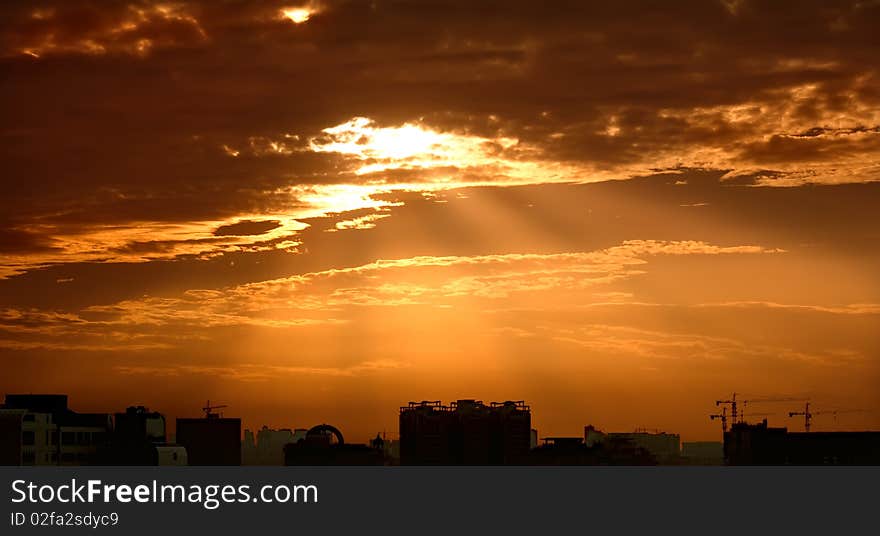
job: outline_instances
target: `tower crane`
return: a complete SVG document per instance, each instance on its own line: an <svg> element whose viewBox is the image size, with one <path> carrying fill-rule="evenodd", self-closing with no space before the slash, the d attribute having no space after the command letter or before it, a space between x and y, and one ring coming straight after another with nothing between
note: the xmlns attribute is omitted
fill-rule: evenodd
<svg viewBox="0 0 880 536"><path fill-rule="evenodd" d="M809 399L793 397L761 397L741 401L741 414L745 414L745 407L747 404L764 403L793 402L809 401Z"/></svg>
<svg viewBox="0 0 880 536"><path fill-rule="evenodd" d="M796 416L804 416L804 428L805 432L810 432L811 420L813 415L810 410L810 403L806 401L803 411L799 411L789 412L788 415L790 418Z"/></svg>
<svg viewBox="0 0 880 536"><path fill-rule="evenodd" d="M810 403L806 402L803 411L794 411L788 413L789 417L802 416L804 417L804 428L805 432L810 432L812 418L816 415L829 414L833 415L836 421L838 413L850 413L863 412L866 410L860 409L839 409L825 410L813 412L810 409Z"/></svg>
<svg viewBox="0 0 880 536"><path fill-rule="evenodd" d="M838 414L845 413L862 413L869 412L869 410L861 409L840 409L836 410L827 410L814 413L817 415L822 414L832 414L836 423Z"/></svg>
<svg viewBox="0 0 880 536"><path fill-rule="evenodd" d="M723 432L726 432L728 428L728 421L727 408L723 407L721 413L709 415L711 420L720 419L722 424L722 428ZM753 416L765 416L772 415L772 413L749 413L747 414L740 412L738 416L740 417L740 423L744 417Z"/></svg>
<svg viewBox="0 0 880 536"><path fill-rule="evenodd" d="M716 407L723 405L725 405L724 410L726 411L728 405L731 409L731 417L734 424L736 423L738 418L737 401L736 397L738 393L734 392L729 400L715 400ZM722 420L723 425L726 429L726 416ZM723 411L722 415L725 413ZM720 416L717 418L721 418Z"/></svg>
<svg viewBox="0 0 880 536"><path fill-rule="evenodd" d="M723 407L721 413L717 414L713 414L709 415L710 420L720 419L722 426L722 431L725 432L727 431L727 424L728 422L727 417L727 407Z"/></svg>
<svg viewBox="0 0 880 536"><path fill-rule="evenodd" d="M777 402L785 402L800 401L804 400L803 398L783 397L763 397L747 399L737 398L737 394L735 391L730 398L725 400L716 400L716 406L730 406L730 412L731 424L743 422L743 417L746 416L745 411L746 404Z"/></svg>
<svg viewBox="0 0 880 536"><path fill-rule="evenodd" d="M205 418L207 419L218 418L222 414L213 413L213 410L220 409L228 407L227 405L213 405L212 407L210 400L207 399L206 406L201 409L205 412Z"/></svg>

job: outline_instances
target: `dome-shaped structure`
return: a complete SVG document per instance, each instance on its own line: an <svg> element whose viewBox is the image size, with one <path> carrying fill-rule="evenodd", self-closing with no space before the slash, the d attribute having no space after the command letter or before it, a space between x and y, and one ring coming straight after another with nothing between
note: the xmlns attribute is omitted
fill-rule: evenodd
<svg viewBox="0 0 880 536"><path fill-rule="evenodd" d="M305 438L307 442L326 442L329 444L334 444L333 439L335 438L335 444L340 445L344 445L344 439L342 433L334 426L327 424L320 424L309 429Z"/></svg>

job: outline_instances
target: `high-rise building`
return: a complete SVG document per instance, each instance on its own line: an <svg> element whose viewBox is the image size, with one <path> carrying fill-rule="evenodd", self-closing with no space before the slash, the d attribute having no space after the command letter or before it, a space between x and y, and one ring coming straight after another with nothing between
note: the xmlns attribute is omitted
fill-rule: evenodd
<svg viewBox="0 0 880 536"><path fill-rule="evenodd" d="M127 408L124 413L116 413L114 432L116 436L121 438L128 442L137 442L162 443L166 442L166 424L165 417L157 412L152 412L144 406L133 406Z"/></svg>
<svg viewBox="0 0 880 536"><path fill-rule="evenodd" d="M166 447L166 424L165 417L157 412L152 412L143 406L133 406L126 409L125 413L116 413L114 419L114 428L110 451L107 456L108 463L123 465L158 465L160 461L158 447Z"/></svg>
<svg viewBox="0 0 880 536"><path fill-rule="evenodd" d="M492 465L525 463L531 446L531 409L522 401L494 402L488 405L476 400L465 399L454 402L447 407L438 401L410 402L408 406L400 408L400 447L401 465Z"/></svg>
<svg viewBox="0 0 880 536"><path fill-rule="evenodd" d="M223 418L218 415L209 413L205 418L177 418L176 423L176 443L185 448L189 465L218 466L241 465L241 420L237 418Z"/></svg>

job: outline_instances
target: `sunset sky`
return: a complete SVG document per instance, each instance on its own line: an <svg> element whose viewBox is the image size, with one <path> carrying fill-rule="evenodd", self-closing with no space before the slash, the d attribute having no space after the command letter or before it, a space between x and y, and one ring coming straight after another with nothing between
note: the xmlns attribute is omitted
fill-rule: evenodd
<svg viewBox="0 0 880 536"><path fill-rule="evenodd" d="M279 2L214 1L171 3L61 0L0 3L0 392L61 392L81 411L119 411L135 403L175 416L197 416L206 399L229 405L225 415L242 417L244 427L307 427L328 421L356 442L383 430L397 435L397 408L411 400L527 400L540 436L578 436L588 423L610 432L645 427L681 433L684 440L721 440L714 401L724 396L810 398L813 410L861 410L814 417L814 430L880 429L880 1L520 2L429 1ZM749 406L775 424L801 430L803 421L786 417L799 403Z"/></svg>

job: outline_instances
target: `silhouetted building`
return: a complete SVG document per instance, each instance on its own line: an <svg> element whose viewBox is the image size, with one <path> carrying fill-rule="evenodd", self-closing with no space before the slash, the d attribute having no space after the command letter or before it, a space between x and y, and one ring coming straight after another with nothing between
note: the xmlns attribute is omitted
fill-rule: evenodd
<svg viewBox="0 0 880 536"><path fill-rule="evenodd" d="M227 466L241 465L241 420L237 418L225 418L210 413L204 418L178 418L176 422L176 443L185 448L189 466Z"/></svg>
<svg viewBox="0 0 880 536"><path fill-rule="evenodd" d="M454 419L448 406L443 405L438 401L433 402L424 401L420 403L410 402L408 406L400 409L399 422L399 430L401 445L401 464L408 465L434 465L451 464L453 459L452 427Z"/></svg>
<svg viewBox="0 0 880 536"><path fill-rule="evenodd" d="M643 454L647 453L657 464L676 464L681 463L680 436L676 434L670 434L663 432L651 432L640 430L633 432L615 432L605 433L599 430L592 425L586 425L584 429L584 443L586 447L604 446L606 451L615 452L625 457L630 453L638 457L639 465L643 462Z"/></svg>
<svg viewBox="0 0 880 536"><path fill-rule="evenodd" d="M586 447L583 438L577 437L548 437L543 439L543 443L531 451L529 461L530 465L597 465L601 462L599 448Z"/></svg>
<svg viewBox="0 0 880 536"><path fill-rule="evenodd" d="M682 458L682 463L689 465L721 465L724 463L723 448L723 442L703 441L698 442L683 442L681 454Z"/></svg>
<svg viewBox="0 0 880 536"><path fill-rule="evenodd" d="M758 424L736 423L724 435L724 450L725 462L731 465L880 465L880 432L788 432L786 428L770 428L765 420Z"/></svg>
<svg viewBox="0 0 880 536"><path fill-rule="evenodd" d="M342 433L336 428L327 424L322 424L309 429L303 438L284 447L284 460L286 466L324 466L328 465L359 466L384 465L383 445L345 444Z"/></svg>
<svg viewBox="0 0 880 536"><path fill-rule="evenodd" d="M155 445L156 455L156 465L161 466L184 466L188 465L188 456L185 448L182 446L174 444Z"/></svg>
<svg viewBox="0 0 880 536"><path fill-rule="evenodd" d="M104 457L108 464L119 465L186 465L187 459L184 447L173 445L168 445L166 441L166 421L164 416L157 412L152 412L143 406L133 406L126 409L125 413L116 413L114 419L114 427L110 449Z"/></svg>
<svg viewBox="0 0 880 536"><path fill-rule="evenodd" d="M79 413L70 413L61 417L58 421L60 442L59 440L60 465L95 465L101 463L100 452L108 446L110 432L112 431L112 419L110 414L100 413L87 414Z"/></svg>
<svg viewBox="0 0 880 536"><path fill-rule="evenodd" d="M615 438L606 438L602 441L595 442L589 446L582 437L549 437L543 439L543 444L531 451L529 458L529 465L638 465L656 465L656 459L646 450L627 439Z"/></svg>
<svg viewBox="0 0 880 536"><path fill-rule="evenodd" d="M492 432L490 445L489 464L512 464L525 463L532 447L531 411L529 406L525 405L524 401L506 401L500 403L494 402L489 405L493 414L490 418L490 428Z"/></svg>
<svg viewBox="0 0 880 536"><path fill-rule="evenodd" d="M116 413L114 433L123 443L144 442L153 444L166 442L166 424L165 417L157 412L152 412L143 406L133 406L127 408L124 413Z"/></svg>
<svg viewBox="0 0 880 536"><path fill-rule="evenodd" d="M244 430L245 438L242 444L242 464L247 465L272 465L279 466L284 465L284 449L286 445L295 442L293 432L289 429L276 430L263 426L255 436L251 430Z"/></svg>
<svg viewBox="0 0 880 536"><path fill-rule="evenodd" d="M591 424L584 427L584 442L586 446L591 447L597 444L604 442L607 436L605 433L597 429Z"/></svg>
<svg viewBox="0 0 880 536"><path fill-rule="evenodd" d="M23 412L12 411L0 409L0 465L22 465L23 438L22 437L22 416Z"/></svg>
<svg viewBox="0 0 880 536"><path fill-rule="evenodd" d="M385 465L400 465L400 440L386 439L383 432L382 434L377 433L376 437L369 442L370 447L382 453Z"/></svg>
<svg viewBox="0 0 880 536"><path fill-rule="evenodd" d="M384 446L384 452L385 460L387 465L400 465L401 462L400 457L400 443L399 439L392 439L390 440L386 440Z"/></svg>
<svg viewBox="0 0 880 536"><path fill-rule="evenodd" d="M677 434L671 434L664 432L651 432L639 430L629 433L608 433L605 441L629 441L634 445L643 449L649 453L654 457L658 464L675 464L679 463L681 454L681 447L680 436Z"/></svg>
<svg viewBox="0 0 880 536"><path fill-rule="evenodd" d="M56 465L58 461L58 432L51 413L41 413L31 412L25 409L0 409L0 465Z"/></svg>
<svg viewBox="0 0 880 536"><path fill-rule="evenodd" d="M100 462L100 453L107 449L112 420L109 414L98 413L94 414L75 412L69 409L67 395L28 394L24 395L6 395L4 404L0 411L0 434L4 438L0 443L0 463L7 465L92 465Z"/></svg>
<svg viewBox="0 0 880 536"><path fill-rule="evenodd" d="M31 412L38 413L61 414L66 413L71 411L68 406L68 396L59 394L6 394L5 399L4 408L9 409L26 409Z"/></svg>
<svg viewBox="0 0 880 536"><path fill-rule="evenodd" d="M446 407L439 402L410 402L408 406L400 407L400 447L401 463L405 465L489 465L526 463L530 449L531 431L531 409L521 401L509 401L487 405L475 400L459 400Z"/></svg>
<svg viewBox="0 0 880 536"><path fill-rule="evenodd" d="M255 435L250 429L245 429L243 433L243 438L241 442L241 455L242 465L261 465L257 463L257 449Z"/></svg>

